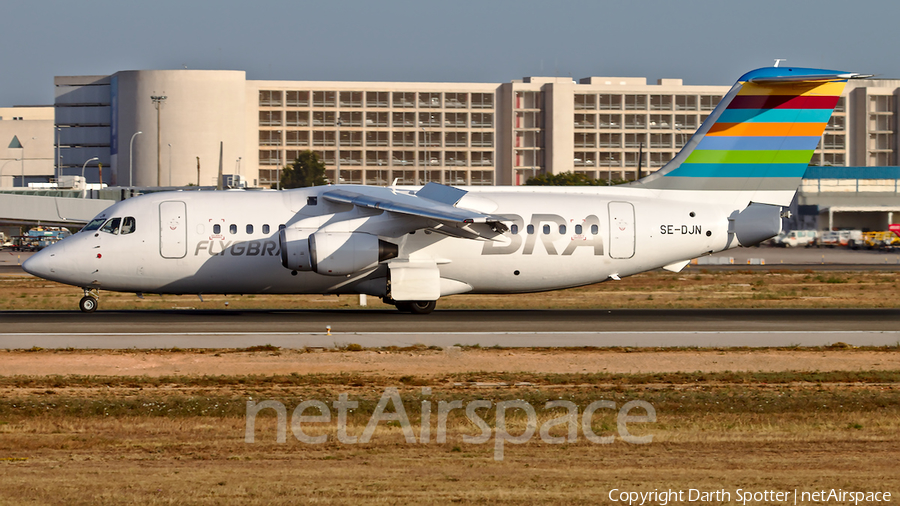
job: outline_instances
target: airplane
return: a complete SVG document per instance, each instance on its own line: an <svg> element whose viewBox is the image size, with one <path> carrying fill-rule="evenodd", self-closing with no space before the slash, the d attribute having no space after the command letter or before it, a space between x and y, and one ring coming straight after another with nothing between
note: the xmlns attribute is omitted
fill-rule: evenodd
<svg viewBox="0 0 900 506"><path fill-rule="evenodd" d="M790 67L770 67L751 71L741 76L684 147L664 168L639 180L614 187L456 187L430 183L420 187L333 185L277 191L180 191L153 193L125 200L104 210L78 233L35 254L22 265L25 271L39 277L83 288L80 310L93 313L98 307L99 290L161 294L303 294L366 294L382 298L402 311L425 315L435 309L438 298L463 293L529 293L593 284L659 268L677 272L696 257L737 247L754 245L778 234L786 212L847 80L871 76L838 71Z"/></svg>

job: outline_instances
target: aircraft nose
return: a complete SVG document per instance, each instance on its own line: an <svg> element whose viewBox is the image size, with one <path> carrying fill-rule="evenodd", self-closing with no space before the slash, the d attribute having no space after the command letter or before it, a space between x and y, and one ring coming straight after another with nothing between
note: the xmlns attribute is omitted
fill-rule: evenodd
<svg viewBox="0 0 900 506"><path fill-rule="evenodd" d="M56 254L61 252L62 244L58 244L44 249L36 253L26 260L22 265L23 270L28 273L41 278L50 278L54 277L55 270Z"/></svg>

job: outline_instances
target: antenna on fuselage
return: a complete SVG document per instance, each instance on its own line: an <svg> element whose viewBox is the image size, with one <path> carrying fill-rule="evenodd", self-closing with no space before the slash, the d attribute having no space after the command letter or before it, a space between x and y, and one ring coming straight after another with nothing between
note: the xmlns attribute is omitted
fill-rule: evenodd
<svg viewBox="0 0 900 506"><path fill-rule="evenodd" d="M775 59L775 62L774 67L779 67L780 62L787 61L787 59Z"/></svg>

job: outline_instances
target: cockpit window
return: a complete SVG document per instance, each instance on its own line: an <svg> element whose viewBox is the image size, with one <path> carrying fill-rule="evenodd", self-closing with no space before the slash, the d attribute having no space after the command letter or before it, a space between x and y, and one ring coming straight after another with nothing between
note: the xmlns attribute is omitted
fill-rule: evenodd
<svg viewBox="0 0 900 506"><path fill-rule="evenodd" d="M91 231L99 229L106 220L105 218L95 218L86 225L81 231Z"/></svg>
<svg viewBox="0 0 900 506"><path fill-rule="evenodd" d="M133 233L136 229L136 223L134 217L125 217L123 220L120 232L120 235L123 235Z"/></svg>
<svg viewBox="0 0 900 506"><path fill-rule="evenodd" d="M117 218L112 218L107 221L100 229L100 231L112 234L117 234L121 220L121 218L115 217Z"/></svg>

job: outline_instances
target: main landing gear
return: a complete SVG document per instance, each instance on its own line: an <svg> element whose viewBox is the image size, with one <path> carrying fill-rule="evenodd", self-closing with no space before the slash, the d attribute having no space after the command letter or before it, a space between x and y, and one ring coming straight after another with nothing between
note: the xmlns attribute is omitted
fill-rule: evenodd
<svg viewBox="0 0 900 506"><path fill-rule="evenodd" d="M414 314L429 314L436 308L436 301L406 301L404 302L395 302L397 309L402 312L406 312Z"/></svg>
<svg viewBox="0 0 900 506"><path fill-rule="evenodd" d="M97 289L89 288L84 288L84 297L79 302L79 307L82 312L89 313L94 312L98 306L99 292Z"/></svg>

